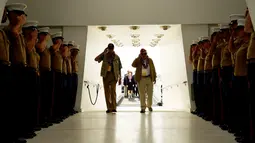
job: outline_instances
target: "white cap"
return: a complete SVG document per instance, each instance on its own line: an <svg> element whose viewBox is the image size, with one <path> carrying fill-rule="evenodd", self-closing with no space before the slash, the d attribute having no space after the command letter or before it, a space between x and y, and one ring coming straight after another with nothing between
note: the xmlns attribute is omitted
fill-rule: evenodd
<svg viewBox="0 0 255 143"><path fill-rule="evenodd" d="M23 28L33 27L37 27L39 22L37 21L27 21L23 26Z"/></svg>
<svg viewBox="0 0 255 143"><path fill-rule="evenodd" d="M58 32L54 34L53 33L51 37L52 39L55 38L59 38L57 37L63 38L62 32Z"/></svg>
<svg viewBox="0 0 255 143"><path fill-rule="evenodd" d="M239 19L237 20L238 26L244 26L245 24L245 19Z"/></svg>
<svg viewBox="0 0 255 143"><path fill-rule="evenodd" d="M23 11L24 12L27 7L27 5L22 3L11 3L13 4L9 4L4 7L8 10L6 11Z"/></svg>
<svg viewBox="0 0 255 143"><path fill-rule="evenodd" d="M213 27L213 32L219 32L220 31L220 27L215 27L214 29Z"/></svg>
<svg viewBox="0 0 255 143"><path fill-rule="evenodd" d="M240 19L244 19L246 17L242 14L231 14L230 17L230 21L234 21Z"/></svg>
<svg viewBox="0 0 255 143"><path fill-rule="evenodd" d="M63 41L63 45L68 45L68 42L67 41Z"/></svg>
<svg viewBox="0 0 255 143"><path fill-rule="evenodd" d="M73 50L74 49L79 50L80 46L80 45L75 44L72 49Z"/></svg>
<svg viewBox="0 0 255 143"><path fill-rule="evenodd" d="M75 45L75 41L70 41L69 40L68 45L73 45L74 46Z"/></svg>
<svg viewBox="0 0 255 143"><path fill-rule="evenodd" d="M39 33L49 33L50 28L48 27L41 27L43 28L38 28Z"/></svg>
<svg viewBox="0 0 255 143"><path fill-rule="evenodd" d="M201 36L200 38L199 36L199 41L209 40L209 37Z"/></svg>
<svg viewBox="0 0 255 143"><path fill-rule="evenodd" d="M192 45L195 44L199 43L196 41L198 40L193 40L192 43Z"/></svg>
<svg viewBox="0 0 255 143"><path fill-rule="evenodd" d="M220 29L226 29L230 28L229 24L219 24Z"/></svg>

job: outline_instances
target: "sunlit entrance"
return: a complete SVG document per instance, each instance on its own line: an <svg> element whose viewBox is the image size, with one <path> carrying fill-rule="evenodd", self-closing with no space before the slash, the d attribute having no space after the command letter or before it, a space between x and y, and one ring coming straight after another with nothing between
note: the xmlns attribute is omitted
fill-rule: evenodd
<svg viewBox="0 0 255 143"><path fill-rule="evenodd" d="M124 79L128 77L128 72L134 74L135 70L131 65L134 59L138 57L141 48L146 49L149 57L152 58L156 68L157 76L157 80L154 86L153 99L153 106L156 110L179 111L190 111L190 103L188 85L186 85L187 79L182 36L181 25L167 25L163 27L156 25L140 25L138 26L88 26L87 46L85 60L85 64L84 81L86 81L86 86L83 90L82 103L82 109L85 111L101 111L106 109L103 85L100 75L101 64L94 61L94 59L98 54L102 53L109 43L113 43L115 46L115 51L119 56L121 60L123 68L122 69L122 84L117 86L117 102L119 110L140 110L139 92L137 92L137 84L131 85L134 87L130 93L125 84Z"/></svg>

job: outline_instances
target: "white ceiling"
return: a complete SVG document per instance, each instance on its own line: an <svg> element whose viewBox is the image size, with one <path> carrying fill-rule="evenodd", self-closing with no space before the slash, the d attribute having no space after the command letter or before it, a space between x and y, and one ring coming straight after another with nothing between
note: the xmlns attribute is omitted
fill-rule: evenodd
<svg viewBox="0 0 255 143"><path fill-rule="evenodd" d="M163 25L138 25L139 29L135 30L132 30L130 25L123 25L121 26L106 26L106 30L104 31L103 31L98 28L102 26L88 26L90 27L92 31L99 32L100 32L100 36L105 36L109 41L110 42L114 43L115 45L119 47L124 46L124 47L129 46L133 46L132 42L133 44L132 39L139 39L140 46L137 47L145 47L149 46L152 47L150 45L153 40L157 41L157 39L161 39L160 40L154 47L161 46L165 46L169 44L170 42L173 29L177 28L180 25L166 25L171 27L167 30L163 30L161 26ZM140 36L137 38L132 38L131 34L138 35ZM159 35L164 35L160 38L156 37ZM113 37L112 39L107 36L112 35ZM114 42L114 40L119 42ZM139 44L135 44L138 45L139 45Z"/></svg>

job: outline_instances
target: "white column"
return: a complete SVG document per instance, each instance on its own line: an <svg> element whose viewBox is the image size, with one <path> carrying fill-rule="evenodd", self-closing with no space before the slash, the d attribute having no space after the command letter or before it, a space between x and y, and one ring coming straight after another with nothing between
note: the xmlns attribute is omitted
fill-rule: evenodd
<svg viewBox="0 0 255 143"><path fill-rule="evenodd" d="M189 58L190 46L191 45L193 40L197 40L199 38L197 37L205 36L209 36L209 29L208 25L201 25L195 24L197 25L182 25L182 29L183 43L185 56L185 60L187 72L188 82L190 92L191 90L192 77L193 69L192 71L192 66L189 62ZM191 110L193 110L195 109L195 105L194 102L191 101ZM190 94L191 96L191 91Z"/></svg>
<svg viewBox="0 0 255 143"><path fill-rule="evenodd" d="M0 0L0 15L1 19L2 19L4 8L6 4L6 2L9 0Z"/></svg>
<svg viewBox="0 0 255 143"><path fill-rule="evenodd" d="M69 41L74 40L77 44L81 45L80 47L79 60L78 62L79 66L78 79L79 77L78 84L78 88L76 100L75 109L78 111L82 111L81 105L82 97L82 91L84 86L83 81L84 70L85 60L85 56L87 40L87 26L83 26L85 27L63 27L63 36L65 39L63 40Z"/></svg>
<svg viewBox="0 0 255 143"><path fill-rule="evenodd" d="M252 21L254 29L255 27L255 1L253 0L246 0L247 6L248 6Z"/></svg>

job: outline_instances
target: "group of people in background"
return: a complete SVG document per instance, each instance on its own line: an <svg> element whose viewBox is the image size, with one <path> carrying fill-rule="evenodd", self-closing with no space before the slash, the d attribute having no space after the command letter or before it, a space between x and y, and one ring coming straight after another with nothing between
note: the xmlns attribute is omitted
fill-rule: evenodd
<svg viewBox="0 0 255 143"><path fill-rule="evenodd" d="M130 71L129 70L125 76L124 74L124 83L123 81L124 89L124 97L129 98L127 99L132 100L134 96L135 97L138 97L138 93L139 95L138 91L137 82L135 81L133 73Z"/></svg>
<svg viewBox="0 0 255 143"><path fill-rule="evenodd" d="M139 94L140 95L141 113L145 113L146 108L150 109L149 110L149 111L153 111L152 107L153 89L153 85L156 81L156 72L154 64L152 59L148 57L147 52L145 49L141 49L140 52L139 56L133 61L132 66L132 67L136 68L134 79L131 73L128 74L126 85L128 86L127 90L131 93L133 88L132 83L137 82ZM117 112L116 107L116 85L118 81L120 86L121 84L121 72L122 66L120 58L114 51L114 46L111 42L104 51L95 58L95 59L98 63L102 62L101 73L102 79L103 77L103 82L105 94L105 97L107 108L106 114L107 113ZM131 86L128 85L130 82Z"/></svg>
<svg viewBox="0 0 255 143"><path fill-rule="evenodd" d="M7 143L21 143L26 142L26 139L36 136L35 132L43 128L47 128L55 123L59 123L71 115L75 114L74 108L76 97L78 78L78 63L77 56L79 52L79 46L73 41L65 42L61 31L53 34L49 34L50 27L44 27L38 28L38 21L26 21L27 16L24 10L28 7L24 4L18 3L14 3L5 6L5 9L2 20L2 24L9 20L9 25L0 30L0 91L1 99L0 108L2 116L1 117L1 127L4 133L1 139L2 142ZM47 47L48 40L52 40L53 46Z"/></svg>
<svg viewBox="0 0 255 143"><path fill-rule="evenodd" d="M190 61L193 65L193 82L192 86L195 104L196 104L196 110L191 112L201 117L207 121L211 121L215 125L219 125L222 129L234 134L237 142L246 143L251 143L255 141L255 75L255 35L248 8L244 14L236 14L230 15L230 24L219 24L219 27L215 27L210 38L208 37L200 37L198 41L196 40L190 45Z"/></svg>

